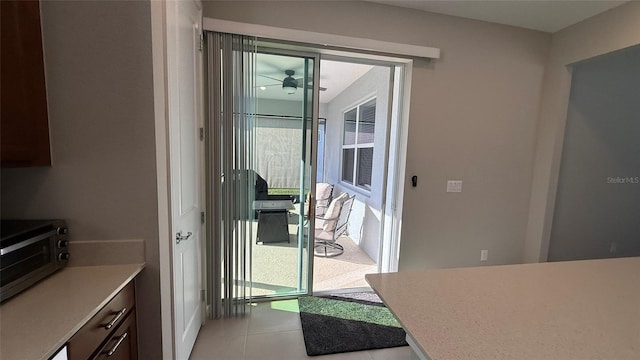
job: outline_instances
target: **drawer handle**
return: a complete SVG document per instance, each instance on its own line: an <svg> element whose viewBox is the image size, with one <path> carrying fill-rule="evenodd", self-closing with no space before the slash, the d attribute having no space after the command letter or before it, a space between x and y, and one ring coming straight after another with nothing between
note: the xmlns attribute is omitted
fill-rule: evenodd
<svg viewBox="0 0 640 360"><path fill-rule="evenodd" d="M117 322L125 313L127 310L126 306L117 313L111 321L104 326L107 330L112 328Z"/></svg>
<svg viewBox="0 0 640 360"><path fill-rule="evenodd" d="M121 344L126 338L128 335L128 333L126 331L119 339L118 341L111 350L107 351L106 354L109 357L113 355Z"/></svg>

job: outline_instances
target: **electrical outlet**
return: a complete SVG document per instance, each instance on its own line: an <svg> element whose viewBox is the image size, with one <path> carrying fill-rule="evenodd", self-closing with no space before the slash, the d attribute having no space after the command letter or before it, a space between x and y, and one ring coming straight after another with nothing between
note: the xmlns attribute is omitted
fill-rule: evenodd
<svg viewBox="0 0 640 360"><path fill-rule="evenodd" d="M488 250L481 250L481 255L480 260L483 261L487 261L488 257Z"/></svg>
<svg viewBox="0 0 640 360"><path fill-rule="evenodd" d="M616 242L612 242L610 246L609 252L612 254L615 254L617 251L617 244Z"/></svg>

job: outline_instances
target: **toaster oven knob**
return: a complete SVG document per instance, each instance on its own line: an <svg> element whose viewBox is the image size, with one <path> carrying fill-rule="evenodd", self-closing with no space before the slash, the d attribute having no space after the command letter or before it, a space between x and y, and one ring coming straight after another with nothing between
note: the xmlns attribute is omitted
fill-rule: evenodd
<svg viewBox="0 0 640 360"><path fill-rule="evenodd" d="M68 228L64 227L58 227L56 230L57 235L66 235L68 232Z"/></svg>
<svg viewBox="0 0 640 360"><path fill-rule="evenodd" d="M63 261L69 260L70 256L70 254L66 252L62 252L58 254L58 260Z"/></svg>
<svg viewBox="0 0 640 360"><path fill-rule="evenodd" d="M68 240L59 240L57 243L57 247L60 248L64 248L68 247L68 242L69 244Z"/></svg>

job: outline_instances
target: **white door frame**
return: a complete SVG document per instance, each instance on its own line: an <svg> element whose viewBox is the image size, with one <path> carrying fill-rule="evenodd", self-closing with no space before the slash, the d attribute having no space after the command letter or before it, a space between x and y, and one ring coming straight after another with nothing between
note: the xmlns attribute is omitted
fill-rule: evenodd
<svg viewBox="0 0 640 360"><path fill-rule="evenodd" d="M336 47L361 51L376 52L395 55L422 58L438 59L440 56L440 50L439 48L370 39L307 31L232 21L203 17L203 30L222 32L288 41L310 44L318 44L327 47Z"/></svg>
<svg viewBox="0 0 640 360"><path fill-rule="evenodd" d="M158 228L160 293L161 323L162 359L175 359L177 355L175 327L173 269L173 240L171 202L170 162L168 92L167 36L166 1L150 1L150 8L154 97L154 111L155 127L157 187L158 199Z"/></svg>
<svg viewBox="0 0 640 360"><path fill-rule="evenodd" d="M394 86L391 90L393 100L390 112L398 112L390 116L390 127L395 126L397 131L396 137L391 140L389 131L387 143L387 158L386 185L384 190L387 194L384 204L385 208L383 222L383 230L381 237L378 266L380 272L396 272L398 268L401 232L401 222L403 209L404 189L406 178L406 162L408 142L408 132L412 70L412 62L402 65L402 77L401 88L395 86L399 79L394 79ZM393 167L388 166L392 156L396 157ZM391 142L395 142L395 149L390 148Z"/></svg>
<svg viewBox="0 0 640 360"><path fill-rule="evenodd" d="M163 359L174 359L173 293L172 282L173 267L171 241L172 243L171 226L169 168L169 153L167 103L167 75L166 52L166 27L165 6L164 2L156 1L150 1L152 45L155 132L158 205L158 226L160 293L162 352Z"/></svg>

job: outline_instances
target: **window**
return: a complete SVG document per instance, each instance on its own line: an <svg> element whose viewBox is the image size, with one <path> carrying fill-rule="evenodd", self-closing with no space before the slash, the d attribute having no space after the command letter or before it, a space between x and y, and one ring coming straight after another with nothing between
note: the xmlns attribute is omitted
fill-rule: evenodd
<svg viewBox="0 0 640 360"><path fill-rule="evenodd" d="M376 99L374 98L349 110L344 113L344 128L342 154L342 181L347 183L370 191L371 187L373 160L373 154L375 125Z"/></svg>

